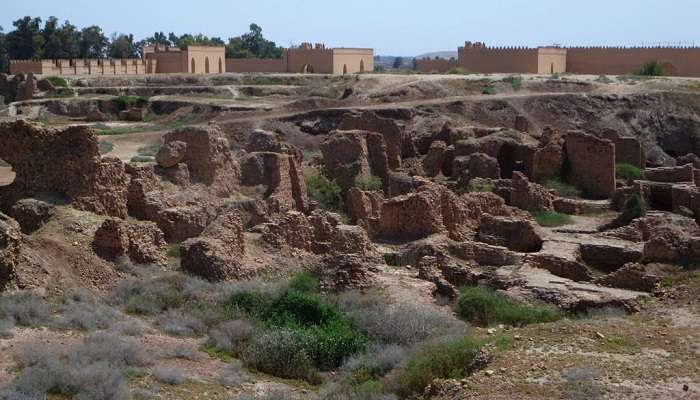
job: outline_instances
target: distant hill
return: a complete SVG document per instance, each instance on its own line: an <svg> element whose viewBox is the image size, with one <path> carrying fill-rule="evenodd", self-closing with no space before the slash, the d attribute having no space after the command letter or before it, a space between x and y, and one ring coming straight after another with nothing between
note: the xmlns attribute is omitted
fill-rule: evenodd
<svg viewBox="0 0 700 400"><path fill-rule="evenodd" d="M451 58L457 58L459 54L455 51L438 51L440 52L436 52L426 53L415 57L418 59L427 58L434 58L436 57L448 59Z"/></svg>

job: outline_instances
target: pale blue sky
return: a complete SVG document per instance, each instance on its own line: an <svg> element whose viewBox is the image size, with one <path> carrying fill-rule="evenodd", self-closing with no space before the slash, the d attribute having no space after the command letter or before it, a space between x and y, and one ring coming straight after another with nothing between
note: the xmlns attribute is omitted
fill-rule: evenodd
<svg viewBox="0 0 700 400"><path fill-rule="evenodd" d="M11 21L26 15L45 17L53 15L81 27L97 23L108 33L119 32L134 33L137 38L151 35L154 31L199 33L226 38L244 33L251 21L262 25L266 36L283 46L304 41L323 42L330 46L375 47L376 54L412 56L433 51L454 50L466 40L483 41L490 45L522 45L533 46L557 43L565 45L635 45L653 42L679 42L700 44L700 0L481 0L383 0L283 0L172 0L166 1L144 0L3 0L0 24L6 31L12 29Z"/></svg>

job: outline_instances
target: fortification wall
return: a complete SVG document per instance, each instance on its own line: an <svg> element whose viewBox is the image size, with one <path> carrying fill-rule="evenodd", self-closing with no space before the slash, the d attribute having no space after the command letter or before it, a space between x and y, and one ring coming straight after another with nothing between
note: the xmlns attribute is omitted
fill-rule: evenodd
<svg viewBox="0 0 700 400"><path fill-rule="evenodd" d="M333 49L292 48L286 51L287 58L287 72L294 73L303 73L301 72L328 74L333 74L334 70L333 55Z"/></svg>
<svg viewBox="0 0 700 400"><path fill-rule="evenodd" d="M538 48L538 74L546 74L565 73L567 66L567 49L549 47L551 48Z"/></svg>
<svg viewBox="0 0 700 400"><path fill-rule="evenodd" d="M36 60L32 61L18 60L12 60L10 68L11 74L23 73L27 73L31 72L39 75L64 75L68 76L79 75L132 75L153 73L156 68L157 61L153 60L146 61L139 59L124 59L120 60L98 59L77 60L73 59L60 59L56 60Z"/></svg>
<svg viewBox="0 0 700 400"><path fill-rule="evenodd" d="M665 75L676 76L700 77L700 47L652 48L639 47L635 48L625 48L578 47L568 48L567 63L567 72L578 74L595 74L620 75L637 72L647 62L655 60L662 64Z"/></svg>
<svg viewBox="0 0 700 400"><path fill-rule="evenodd" d="M372 49L363 49L337 48L333 50L333 74L355 74L359 73L372 72L374 68L374 53Z"/></svg>
<svg viewBox="0 0 700 400"><path fill-rule="evenodd" d="M491 48L483 46L459 47L458 54L459 52L458 66L463 69L469 72L480 73L531 73L535 74L539 72L539 64L538 49L531 48L511 47L497 47Z"/></svg>
<svg viewBox="0 0 700 400"><path fill-rule="evenodd" d="M436 59L430 59L426 58L424 59L418 59L416 62L416 71L423 73L445 73L452 69L457 67L458 63L456 59L453 58L449 59L440 58Z"/></svg>
<svg viewBox="0 0 700 400"><path fill-rule="evenodd" d="M197 74L212 74L223 73L225 68L225 49L223 46L219 47L205 46L189 46L186 51L187 65L187 69L180 72L187 72Z"/></svg>
<svg viewBox="0 0 700 400"><path fill-rule="evenodd" d="M282 73L287 72L287 67L286 58L280 59L226 59L226 72L241 73Z"/></svg>

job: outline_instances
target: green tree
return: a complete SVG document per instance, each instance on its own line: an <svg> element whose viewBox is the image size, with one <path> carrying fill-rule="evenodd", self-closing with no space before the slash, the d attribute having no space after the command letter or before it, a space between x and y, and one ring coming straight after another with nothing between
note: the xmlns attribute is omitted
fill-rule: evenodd
<svg viewBox="0 0 700 400"><path fill-rule="evenodd" d="M100 26L92 25L81 30L79 44L79 58L102 58L106 55L109 44L109 39L104 34Z"/></svg>
<svg viewBox="0 0 700 400"><path fill-rule="evenodd" d="M7 53L6 40L6 35L4 32L2 27L0 25L0 73L9 73L9 58Z"/></svg>
<svg viewBox="0 0 700 400"><path fill-rule="evenodd" d="M42 57L42 50L44 43L44 38L41 31L41 18L34 18L27 16L13 22L14 30L7 33L6 39L8 55L10 59L29 59Z"/></svg>
<svg viewBox="0 0 700 400"><path fill-rule="evenodd" d="M399 57L401 56L394 58L393 67L395 69L400 69L402 66L404 62L403 57Z"/></svg>
<svg viewBox="0 0 700 400"><path fill-rule="evenodd" d="M80 40L80 34L75 26L66 20L62 26L58 26L58 18L51 16L46 22L42 33L44 40L44 45L42 55L43 58L49 58L53 59L64 58L77 58L80 54L79 44Z"/></svg>
<svg viewBox="0 0 700 400"><path fill-rule="evenodd" d="M132 34L127 35L125 34L113 34L108 53L109 57L117 59L124 58L135 58L139 56L139 50L135 42Z"/></svg>
<svg viewBox="0 0 700 400"><path fill-rule="evenodd" d="M282 57L283 51L281 47L277 46L275 42L265 39L262 33L262 28L258 25L254 23L249 26L249 31L239 37L230 38L226 48L226 58L267 58L278 59Z"/></svg>

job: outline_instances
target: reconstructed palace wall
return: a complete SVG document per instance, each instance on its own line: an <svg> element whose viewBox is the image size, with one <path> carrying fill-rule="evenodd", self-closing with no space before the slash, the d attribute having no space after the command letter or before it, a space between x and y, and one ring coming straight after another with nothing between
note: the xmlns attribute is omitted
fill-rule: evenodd
<svg viewBox="0 0 700 400"><path fill-rule="evenodd" d="M38 75L133 75L154 73L157 67L157 60L129 59L114 60L106 59L89 59L85 60L65 59L59 59L57 60L11 60L10 67L10 73L13 75L20 73L32 73Z"/></svg>
<svg viewBox="0 0 700 400"><path fill-rule="evenodd" d="M592 48L579 47L567 49L567 72L578 74L593 74L620 75L638 72L642 66L652 60L658 61L663 67L665 75L674 76L700 77L700 47L676 48L671 47L667 48L654 47L644 48Z"/></svg>
<svg viewBox="0 0 700 400"><path fill-rule="evenodd" d="M286 62L286 58L280 59L226 59L226 72L237 72L260 73L282 73L287 72Z"/></svg>
<svg viewBox="0 0 700 400"><path fill-rule="evenodd" d="M338 75L343 74L352 74L370 72L374 70L374 58L372 49L355 49L335 48L333 51L333 73Z"/></svg>
<svg viewBox="0 0 700 400"><path fill-rule="evenodd" d="M482 73L531 73L535 74L539 72L538 49L526 48L488 48L484 46L465 46L458 49L459 56L458 63L459 67L469 72Z"/></svg>
<svg viewBox="0 0 700 400"><path fill-rule="evenodd" d="M567 70L567 50L559 48L538 48L538 74L546 74L565 73Z"/></svg>

